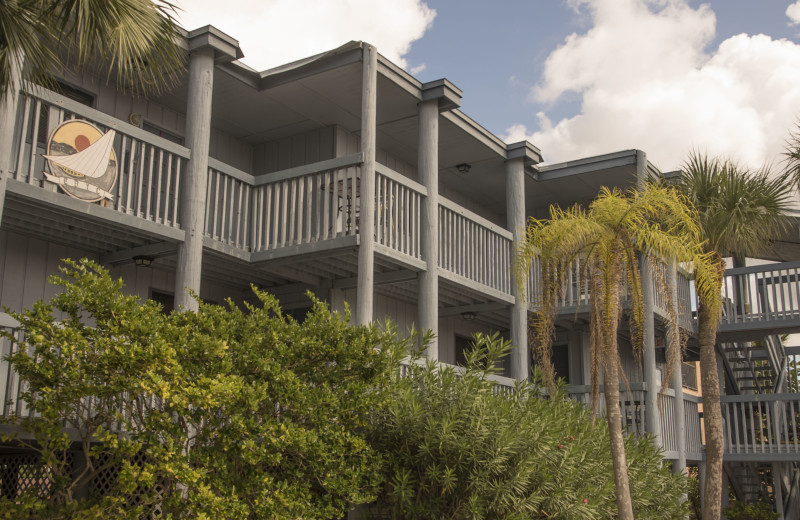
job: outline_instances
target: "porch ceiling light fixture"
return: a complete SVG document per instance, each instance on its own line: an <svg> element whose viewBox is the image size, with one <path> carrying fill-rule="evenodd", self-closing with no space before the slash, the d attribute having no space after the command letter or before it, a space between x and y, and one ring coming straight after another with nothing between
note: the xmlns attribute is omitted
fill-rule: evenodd
<svg viewBox="0 0 800 520"><path fill-rule="evenodd" d="M467 312L462 312L461 315L462 319L469 321L476 319L477 315L475 312L469 311L465 311Z"/></svg>
<svg viewBox="0 0 800 520"><path fill-rule="evenodd" d="M133 259L134 262L137 267L150 267L153 261L153 257L147 256L134 256Z"/></svg>
<svg viewBox="0 0 800 520"><path fill-rule="evenodd" d="M471 168L471 165L467 163L461 163L455 166L460 173L465 174L469 172Z"/></svg>

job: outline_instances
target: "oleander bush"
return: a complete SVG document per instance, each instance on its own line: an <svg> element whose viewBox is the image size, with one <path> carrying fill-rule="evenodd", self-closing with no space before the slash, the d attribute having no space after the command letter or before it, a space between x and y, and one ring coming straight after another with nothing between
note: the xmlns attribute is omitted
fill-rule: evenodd
<svg viewBox="0 0 800 520"><path fill-rule="evenodd" d="M496 336L477 335L464 370L427 361L411 360L407 377L399 382L394 405L376 414L371 441L386 458L385 481L376 510L397 519L604 519L616 517L615 489L606 421L594 421L585 407L566 398L561 390L547 398L538 377L531 383L517 383L513 391L502 391L492 379L500 358L508 352L509 344ZM625 446L636 519L684 518L689 508L681 499L687 488L685 478L671 474L649 438L637 439L626 435Z"/></svg>

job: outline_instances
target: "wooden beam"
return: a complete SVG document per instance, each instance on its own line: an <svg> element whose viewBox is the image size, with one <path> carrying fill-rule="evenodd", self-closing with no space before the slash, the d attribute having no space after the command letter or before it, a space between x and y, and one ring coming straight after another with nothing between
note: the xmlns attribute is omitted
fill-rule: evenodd
<svg viewBox="0 0 800 520"><path fill-rule="evenodd" d="M121 250L99 256L99 263L107 265L117 265L132 262L135 256L147 256L157 258L173 255L177 253L178 243L165 241L157 243Z"/></svg>
<svg viewBox="0 0 800 520"><path fill-rule="evenodd" d="M486 302L484 303L474 304L451 307L444 307L439 309L439 316L442 317L458 316L465 312L473 312L477 314L485 312L502 311L500 310L508 309L509 305L501 302Z"/></svg>
<svg viewBox="0 0 800 520"><path fill-rule="evenodd" d="M375 273L373 282L375 286L391 284L417 280L417 272L410 270L398 270L379 273ZM348 278L342 278L333 280L332 284L332 288L337 289L348 289L357 287L358 283L358 277L352 277Z"/></svg>

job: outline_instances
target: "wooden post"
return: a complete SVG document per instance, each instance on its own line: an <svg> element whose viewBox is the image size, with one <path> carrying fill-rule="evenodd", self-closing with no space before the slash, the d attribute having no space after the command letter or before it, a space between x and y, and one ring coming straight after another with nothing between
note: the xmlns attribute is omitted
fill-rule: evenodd
<svg viewBox="0 0 800 520"><path fill-rule="evenodd" d="M783 491L782 464L778 462L772 462L772 469L774 500L776 511L779 516L779 520L784 520L784 508Z"/></svg>
<svg viewBox="0 0 800 520"><path fill-rule="evenodd" d="M435 98L419 103L419 132L418 169L420 182L427 188L427 195L422 202L420 227L421 235L421 251L426 264L426 269L418 274L418 311L419 327L421 331L431 330L433 338L425 353L429 359L438 359L438 219L438 120L439 114L438 99Z"/></svg>
<svg viewBox="0 0 800 520"><path fill-rule="evenodd" d="M645 411L646 431L654 436L654 440L657 446L663 447L660 424L660 416L658 406L658 394L660 389L655 354L654 297L652 275L650 263L648 257L642 256L640 260L643 309L643 322L642 326L643 342L643 353L642 357L644 380L646 384L645 401Z"/></svg>
<svg viewBox="0 0 800 520"><path fill-rule="evenodd" d="M9 59L10 67L9 73L11 89L4 97L0 97L0 222L2 222L7 182L10 174L13 141L17 112L17 101L20 97L22 60Z"/></svg>
<svg viewBox="0 0 800 520"><path fill-rule="evenodd" d="M653 278L649 259L642 254L640 260L643 312L643 355L642 359L644 376L644 380L646 384L645 401L645 420L646 431L654 436L655 445L663 447L658 406L658 393L660 389L660 383L656 366L655 353L654 296ZM642 190L647 182L647 163L646 154L641 151L636 151L636 163L637 185Z"/></svg>
<svg viewBox="0 0 800 520"><path fill-rule="evenodd" d="M361 169L361 178L360 193L361 201L360 210L357 296L356 321L357 325L365 325L371 322L373 318L374 283L375 215L375 177L376 133L377 77L377 52L374 46L363 44L363 65L361 123L361 149L364 159Z"/></svg>
<svg viewBox="0 0 800 520"><path fill-rule="evenodd" d="M175 300L175 310L180 309L196 311L199 303L186 291L191 290L199 295L201 282L203 242L207 184L214 67L214 49L210 47L202 47L192 52L189 65L189 80L187 106L186 137L186 145L191 151L191 156L181 178L181 225L185 232L185 241L179 244L176 271Z"/></svg>
<svg viewBox="0 0 800 520"><path fill-rule="evenodd" d="M524 380L528 378L530 373L527 333L527 304L524 297L524 290L520 290L517 280L516 271L512 266L511 288L515 301L510 310L510 331L513 348L511 355L511 377L517 380ZM516 258L516 253L524 239L525 209L524 159L520 157L506 161L506 191L507 225L513 236L511 259Z"/></svg>
<svg viewBox="0 0 800 520"><path fill-rule="evenodd" d="M671 385L674 392L674 407L675 429L677 437L677 458L673 464L673 473L684 474L686 469L686 443L685 418L683 396L682 363L680 358L672 368ZM678 324L680 309L678 303L677 274L677 263L673 260L669 264L667 282L674 314L676 319L675 326L668 329L670 343L680 344Z"/></svg>

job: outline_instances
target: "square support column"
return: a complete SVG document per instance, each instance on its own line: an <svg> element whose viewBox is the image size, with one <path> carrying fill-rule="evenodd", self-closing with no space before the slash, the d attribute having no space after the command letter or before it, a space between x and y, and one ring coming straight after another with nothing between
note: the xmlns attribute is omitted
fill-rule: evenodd
<svg viewBox="0 0 800 520"><path fill-rule="evenodd" d="M511 376L517 380L526 380L530 374L527 331L527 304L524 291L519 285L524 285L524 281L518 281L516 270L512 263L512 271L511 290L515 300L510 309L510 332L513 349L510 355ZM524 240L525 211L524 184L524 157L519 157L506 161L506 193L507 225L513 236L511 259L516 258L516 253Z"/></svg>
<svg viewBox="0 0 800 520"><path fill-rule="evenodd" d="M189 289L199 296L201 283L203 245L207 195L208 161L210 145L214 68L216 62L240 59L243 55L237 41L210 25L189 32L187 36L190 54L189 63L189 78L186 115L186 147L192 151L187 166L181 174L180 185L180 206L181 226L185 233L184 241L178 247L175 288L175 308L196 311L198 307L197 301L189 295Z"/></svg>
<svg viewBox="0 0 800 520"><path fill-rule="evenodd" d="M512 239L510 256L512 260L511 289L514 300L510 310L510 334L513 347L510 360L511 377L518 380L527 380L530 376L530 361L527 331L528 327L527 318L526 280L517 280L516 265L517 252L525 239L525 221L526 217L525 198L525 168L543 161L540 150L527 141L507 145L505 169L506 179L507 228L512 234Z"/></svg>
<svg viewBox="0 0 800 520"><path fill-rule="evenodd" d="M364 44L363 51L362 99L361 112L361 149L364 159L361 169L361 182L360 186L361 200L359 234L359 240L356 315L356 324L361 325L369 324L373 318L374 294L375 201L376 125L377 91L377 50L372 45Z"/></svg>
<svg viewBox="0 0 800 520"><path fill-rule="evenodd" d="M184 242L179 243L176 272L175 295L175 310L182 309L196 311L199 303L189 294L190 290L199 295L202 269L202 257L207 184L214 68L214 48L204 47L193 51L190 57L186 131L186 145L191 151L191 155L181 180L181 225L185 232Z"/></svg>
<svg viewBox="0 0 800 520"><path fill-rule="evenodd" d="M677 459L673 464L673 472L683 474L686 470L686 434L683 396L682 361L679 357L676 364L671 367L671 386L674 392L674 408L673 415L675 419L675 432L677 436ZM668 288L670 293L671 312L675 321L674 325L668 327L668 343L680 346L679 330L678 326L680 310L678 304L677 271L677 265L674 260L670 262L667 279Z"/></svg>
<svg viewBox="0 0 800 520"><path fill-rule="evenodd" d="M420 182L427 188L427 195L422 202L420 227L422 256L426 264L426 269L418 274L418 323L421 331L430 330L433 334L432 342L428 346L426 354L428 358L438 359L438 322L439 318L438 305L438 230L439 226L438 211L438 164L439 104L437 98L422 101L419 105L419 130L418 169Z"/></svg>

